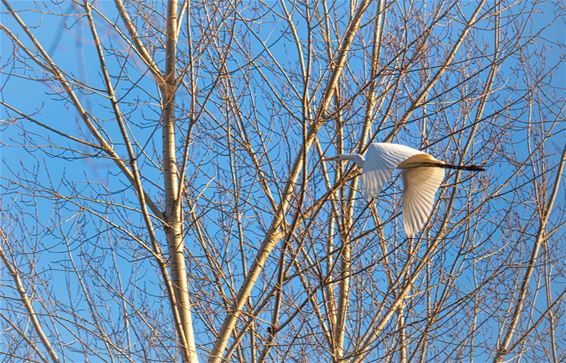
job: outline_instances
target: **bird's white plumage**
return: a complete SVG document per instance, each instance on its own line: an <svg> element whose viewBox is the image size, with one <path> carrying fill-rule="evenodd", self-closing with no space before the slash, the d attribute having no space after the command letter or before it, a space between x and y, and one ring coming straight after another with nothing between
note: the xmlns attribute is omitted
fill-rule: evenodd
<svg viewBox="0 0 566 363"><path fill-rule="evenodd" d="M387 143L373 143L368 147L362 167L362 174L360 178L362 192L368 201L377 196L382 190L386 182L391 176L394 170L400 163L413 156L425 153L407 146Z"/></svg>
<svg viewBox="0 0 566 363"><path fill-rule="evenodd" d="M368 201L377 196L382 190L396 168L400 168L404 186L403 193L403 227L407 236L412 237L419 231L428 219L433 207L435 195L444 177L444 169L430 165L436 163L442 164L439 160L419 150L403 145L387 143L374 143L369 146L362 164L361 189ZM418 167L423 163L429 164L429 166Z"/></svg>
<svg viewBox="0 0 566 363"><path fill-rule="evenodd" d="M416 167L418 168L404 169L401 173L404 185L403 196L403 227L407 236L411 237L419 231L428 219L433 207L435 195L444 177L444 170L436 167Z"/></svg>
<svg viewBox="0 0 566 363"><path fill-rule="evenodd" d="M403 145L388 143L374 143L369 145L364 158L358 154L341 154L331 159L353 161L363 169L360 178L362 192L369 201L380 193L396 168L400 169L404 185L403 194L403 227L407 236L412 237L419 231L428 219L433 207L435 195L444 177L444 168L453 167L419 150Z"/></svg>

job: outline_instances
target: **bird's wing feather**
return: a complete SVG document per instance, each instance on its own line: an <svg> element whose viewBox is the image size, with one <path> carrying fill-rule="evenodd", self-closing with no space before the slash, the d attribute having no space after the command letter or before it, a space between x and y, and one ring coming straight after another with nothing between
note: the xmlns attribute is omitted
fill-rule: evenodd
<svg viewBox="0 0 566 363"><path fill-rule="evenodd" d="M407 236L411 237L419 231L427 220L432 210L434 202L435 195L444 177L444 170L436 167L418 167L420 168L404 169L402 175L404 185L403 198L403 227Z"/></svg>
<svg viewBox="0 0 566 363"><path fill-rule="evenodd" d="M363 164L363 171L360 178L362 191L366 198L369 200L379 194L395 168L403 161L417 154L423 154L421 151L402 145L386 143L373 143L368 147Z"/></svg>

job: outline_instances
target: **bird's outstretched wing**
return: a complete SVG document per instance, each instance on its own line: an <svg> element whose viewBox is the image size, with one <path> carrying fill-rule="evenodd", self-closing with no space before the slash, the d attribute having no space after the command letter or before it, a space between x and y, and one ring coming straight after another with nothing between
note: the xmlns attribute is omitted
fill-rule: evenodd
<svg viewBox="0 0 566 363"><path fill-rule="evenodd" d="M407 236L411 237L419 231L429 217L434 203L435 195L444 177L444 169L433 167L417 167L419 168L403 169L402 176L404 185L403 198L403 227Z"/></svg>
<svg viewBox="0 0 566 363"><path fill-rule="evenodd" d="M360 179L362 192L368 201L372 198L377 196L382 190L386 182L390 177L394 169L403 161L417 154L423 154L423 152L404 145L385 143L373 143L368 147L363 164L363 170Z"/></svg>

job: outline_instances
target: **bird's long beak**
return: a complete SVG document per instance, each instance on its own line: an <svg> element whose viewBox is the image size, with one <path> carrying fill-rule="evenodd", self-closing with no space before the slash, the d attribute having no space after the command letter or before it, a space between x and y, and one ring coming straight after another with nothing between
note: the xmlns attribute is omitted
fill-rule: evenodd
<svg viewBox="0 0 566 363"><path fill-rule="evenodd" d="M340 159L337 157L339 156L334 156L330 157L326 157L321 160L325 161L332 161Z"/></svg>

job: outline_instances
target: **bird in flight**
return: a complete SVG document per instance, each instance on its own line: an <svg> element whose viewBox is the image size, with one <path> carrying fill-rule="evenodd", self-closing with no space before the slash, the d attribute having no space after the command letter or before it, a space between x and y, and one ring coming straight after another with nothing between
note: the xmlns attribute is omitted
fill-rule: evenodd
<svg viewBox="0 0 566 363"><path fill-rule="evenodd" d="M361 189L368 201L377 196L382 190L386 182L390 177L395 169L400 169L404 187L402 204L403 210L403 228L408 238L415 235L424 225L432 210L435 195L444 177L444 169L453 169L473 171L483 171L483 168L475 165L462 166L449 164L439 160L419 150L403 145L391 143L371 143L365 155L355 154L341 154L325 160L352 161L362 168L362 173L360 177Z"/></svg>

